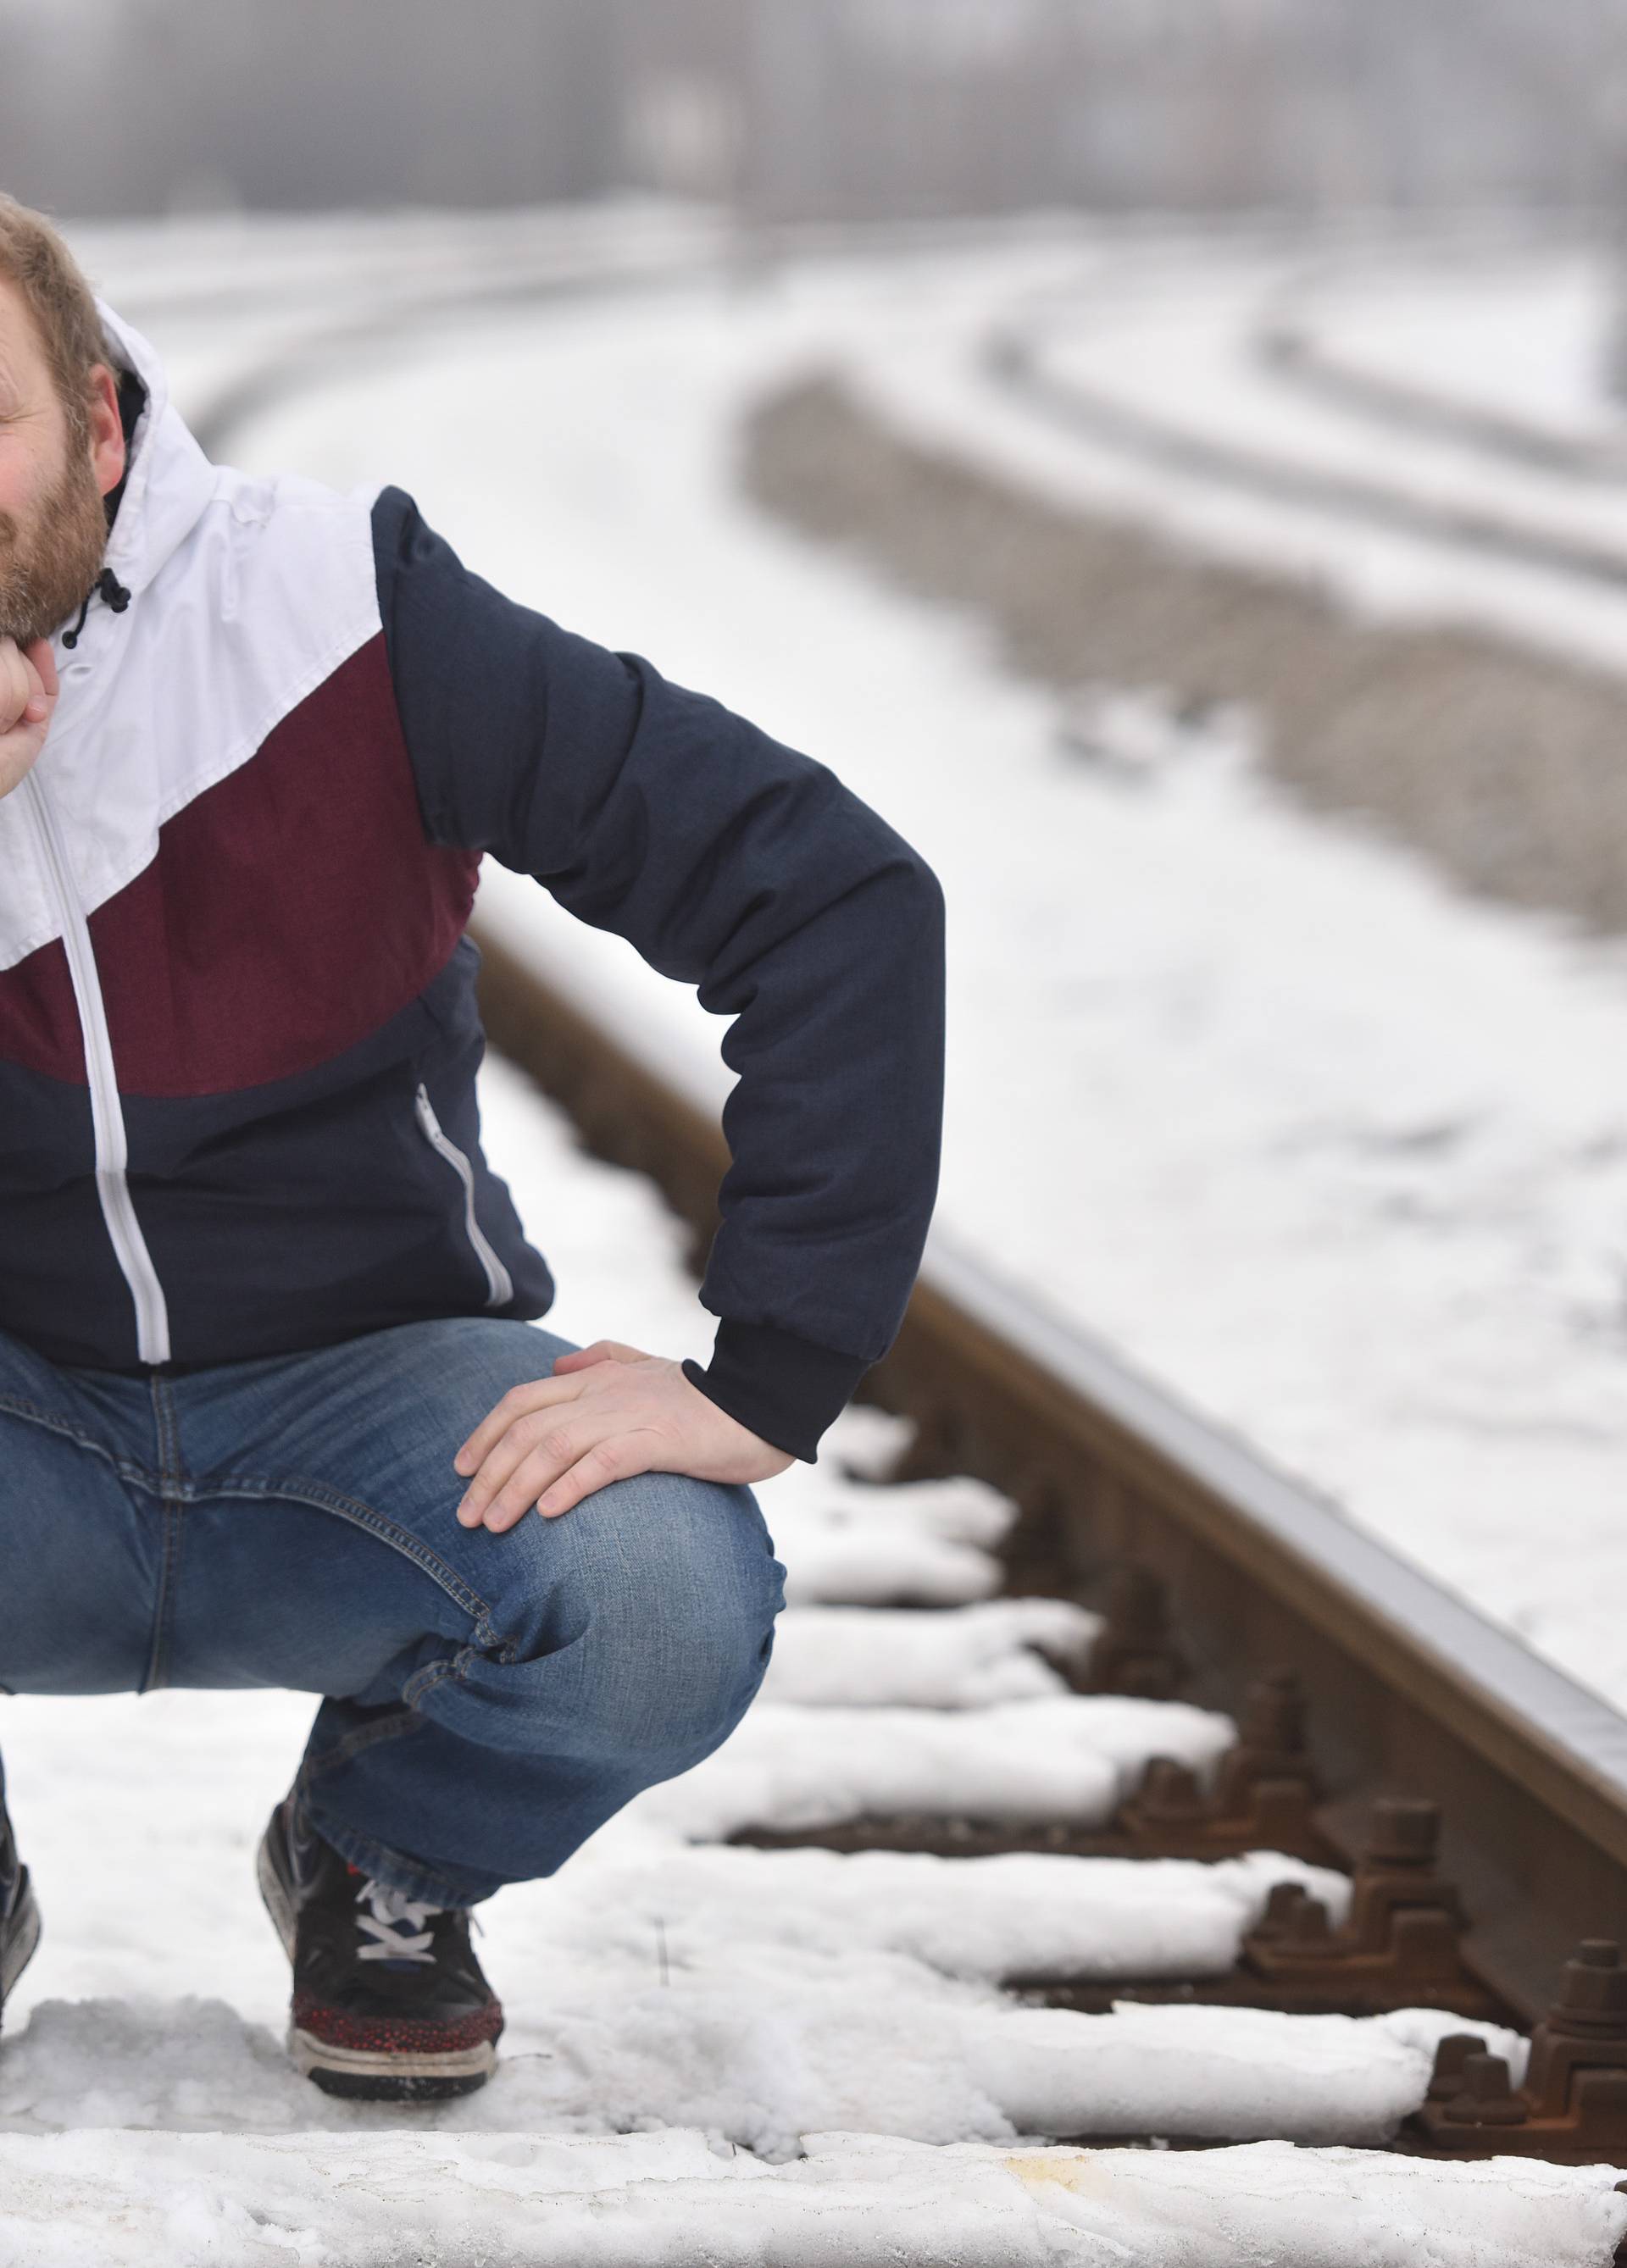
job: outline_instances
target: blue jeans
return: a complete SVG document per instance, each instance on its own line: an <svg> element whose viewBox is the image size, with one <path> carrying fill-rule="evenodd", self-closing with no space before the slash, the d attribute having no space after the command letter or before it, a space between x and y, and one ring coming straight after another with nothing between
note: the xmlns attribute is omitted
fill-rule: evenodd
<svg viewBox="0 0 1627 2268"><path fill-rule="evenodd" d="M473 1317L412 1323L313 1351L136 1378L54 1365L0 1331L0 1692L74 1694L180 1688L283 1687L323 1696L298 1773L304 1804L315 1828L348 1859L412 1896L443 1905L475 1903L506 1882L549 1874L634 1794L710 1754L743 1715L767 1668L783 1574L752 1491L663 1473L610 1483L552 1521L530 1512L504 1535L459 1526L455 1450L508 1389L546 1375L570 1343L522 1322Z"/></svg>

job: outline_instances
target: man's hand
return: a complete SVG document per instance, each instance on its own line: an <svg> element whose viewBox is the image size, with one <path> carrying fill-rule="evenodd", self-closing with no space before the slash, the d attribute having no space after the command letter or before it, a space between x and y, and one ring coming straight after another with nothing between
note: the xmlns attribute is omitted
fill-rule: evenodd
<svg viewBox="0 0 1627 2268"><path fill-rule="evenodd" d="M453 1462L459 1474L473 1476L457 1515L461 1524L501 1532L513 1526L534 1504L545 1518L557 1517L607 1483L649 1471L669 1471L708 1481L751 1484L784 1471L795 1460L733 1418L685 1377L678 1361L657 1358L620 1343L602 1340L557 1359L552 1377L512 1388L472 1434Z"/></svg>
<svg viewBox="0 0 1627 2268"><path fill-rule="evenodd" d="M23 650L10 637L0 637L0 799L11 792L32 768L46 740L60 689L49 642L40 638Z"/></svg>

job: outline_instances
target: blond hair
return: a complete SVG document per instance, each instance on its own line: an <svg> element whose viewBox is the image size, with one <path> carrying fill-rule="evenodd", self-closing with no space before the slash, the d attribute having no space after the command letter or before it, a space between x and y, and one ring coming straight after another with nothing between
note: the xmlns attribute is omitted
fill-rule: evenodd
<svg viewBox="0 0 1627 2268"><path fill-rule="evenodd" d="M0 276L18 288L33 317L67 418L74 449L83 449L89 438L90 372L99 363L117 369L98 314L93 291L61 235L46 217L0 191Z"/></svg>

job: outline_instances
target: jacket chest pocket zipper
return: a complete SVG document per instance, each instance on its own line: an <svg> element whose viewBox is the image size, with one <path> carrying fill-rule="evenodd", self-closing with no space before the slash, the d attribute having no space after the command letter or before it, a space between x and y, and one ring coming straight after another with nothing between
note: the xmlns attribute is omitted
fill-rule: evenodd
<svg viewBox="0 0 1627 2268"><path fill-rule="evenodd" d="M487 1305L495 1308L508 1304L513 1297L512 1278L476 1221L474 1200L474 1174L467 1157L444 1134L424 1085L420 1082L416 1093L416 1113L423 1132L434 1149L456 1172L463 1186L465 1226L467 1238L486 1275L489 1289Z"/></svg>

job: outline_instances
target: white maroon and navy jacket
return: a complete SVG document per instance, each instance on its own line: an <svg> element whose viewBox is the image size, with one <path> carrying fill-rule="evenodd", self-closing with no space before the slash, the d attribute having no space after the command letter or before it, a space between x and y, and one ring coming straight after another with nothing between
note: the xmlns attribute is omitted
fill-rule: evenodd
<svg viewBox="0 0 1627 2268"><path fill-rule="evenodd" d="M685 1373L751 1430L803 1459L895 1335L922 1252L939 1171L944 1013L943 895L929 866L828 770L631 655L608 652L505 598L464 567L399 489L342 495L298 477L258 478L209 463L174 408L152 348L104 307L108 339L146 389L95 602L55 641L63 691L40 759L0 806L0 1326L58 1364L134 1373L186 1369L317 1347L431 1316L545 1314L555 1285L481 1151L475 1078L483 1049L468 921L482 853L534 877L573 915L617 933L731 1024L722 1050L739 1079L724 1112L733 1159L700 1299L720 1321L710 1366Z"/></svg>

